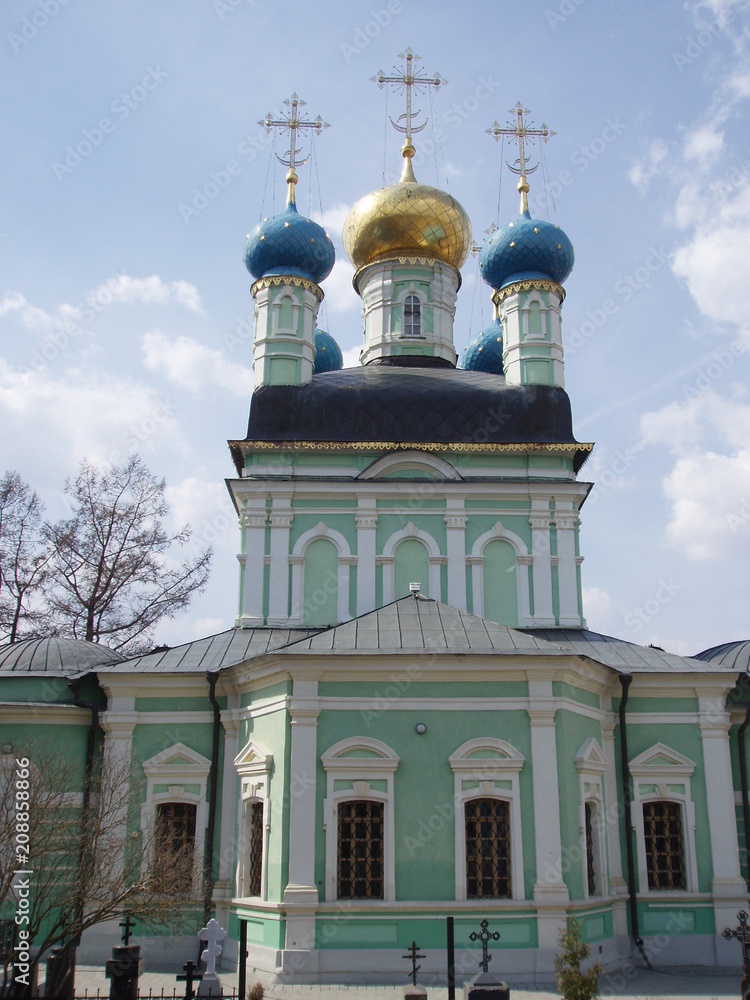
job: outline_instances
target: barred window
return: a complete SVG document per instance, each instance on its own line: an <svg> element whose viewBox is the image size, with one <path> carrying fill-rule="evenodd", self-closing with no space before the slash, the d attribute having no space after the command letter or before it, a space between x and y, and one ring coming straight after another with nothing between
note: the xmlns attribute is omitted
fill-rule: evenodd
<svg viewBox="0 0 750 1000"><path fill-rule="evenodd" d="M404 301L403 314L403 330L404 336L421 336L421 303L419 298L415 295L408 295Z"/></svg>
<svg viewBox="0 0 750 1000"><path fill-rule="evenodd" d="M247 826L249 841L248 848L246 896L262 896L263 833L263 822L264 806L262 801L252 801L248 806Z"/></svg>
<svg viewBox="0 0 750 1000"><path fill-rule="evenodd" d="M510 898L511 890L509 803L496 799L472 799L465 804L467 899L495 898Z"/></svg>
<svg viewBox="0 0 750 1000"><path fill-rule="evenodd" d="M597 895L597 883L595 862L594 855L593 822L592 818L593 810L592 805L589 801L585 801L585 828L586 850L587 880L588 892L589 896Z"/></svg>
<svg viewBox="0 0 750 1000"><path fill-rule="evenodd" d="M170 802L158 804L156 818L156 845L157 857L169 861L181 860L194 854L197 808L195 804L180 802Z"/></svg>
<svg viewBox="0 0 750 1000"><path fill-rule="evenodd" d="M340 802L338 812L337 892L339 899L384 899L384 803L374 801L356 800Z"/></svg>
<svg viewBox="0 0 750 1000"><path fill-rule="evenodd" d="M686 889L684 842L681 807L678 802L661 800L643 803L643 813L646 857L649 889L658 890Z"/></svg>

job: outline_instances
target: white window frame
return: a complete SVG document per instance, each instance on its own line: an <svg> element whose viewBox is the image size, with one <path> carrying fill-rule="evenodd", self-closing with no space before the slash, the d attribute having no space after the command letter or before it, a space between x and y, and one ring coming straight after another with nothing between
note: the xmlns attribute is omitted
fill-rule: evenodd
<svg viewBox="0 0 750 1000"><path fill-rule="evenodd" d="M347 900L348 903L365 903L369 905L394 901L396 897L395 886L395 828L394 805L394 776L400 762L399 756L386 743L367 737L353 737L341 741L331 747L320 757L327 777L326 796L324 803L324 823L326 854L325 897L327 902L337 900L338 812L340 802L352 800L381 801L384 806L383 837L384 893L383 900ZM386 791L373 789L370 784L374 781L386 781ZM334 790L336 782L348 782L350 787Z"/></svg>
<svg viewBox="0 0 750 1000"><path fill-rule="evenodd" d="M533 624L530 609L530 595L529 574L532 558L524 541L518 535L507 528L498 520L493 527L478 537L472 547L471 554L467 558L467 562L471 565L473 602L473 614L479 617L484 617L484 549L490 543L496 540L508 541L516 553L516 572L518 627L522 628Z"/></svg>
<svg viewBox="0 0 750 1000"><path fill-rule="evenodd" d="M633 818L636 835L639 879L639 895L647 895L661 899L698 892L697 858L695 843L695 807L692 799L691 780L696 763L663 743L657 743L630 761L629 765L634 787L634 813ZM643 803L662 801L677 802L681 807L686 885L684 889L670 890L649 888L645 843L645 831L643 819ZM643 786L656 785L656 791L645 791Z"/></svg>
<svg viewBox="0 0 750 1000"><path fill-rule="evenodd" d="M260 743L251 739L234 760L234 765L240 780L240 799L238 806L237 826L238 832L238 851L235 886L235 891L238 899L255 900L268 900L268 871L267 864L272 815L270 783L273 766L273 756ZM245 891L246 881L246 871L249 855L251 826L249 820L252 804L259 802L263 804L263 812L261 886L260 897L247 895Z"/></svg>
<svg viewBox="0 0 750 1000"><path fill-rule="evenodd" d="M182 743L176 743L142 764L147 781L146 799L141 808L140 826L144 844L150 841L152 851L154 846L158 806L170 803L187 803L196 805L195 854L196 864L202 867L205 849L205 838L208 819L207 785L211 761ZM192 896L197 899L201 893L200 879L194 878ZM155 792L155 785L168 785L167 792ZM186 790L185 786L198 784L199 788L197 793ZM144 854L144 870L147 864L147 859Z"/></svg>
<svg viewBox="0 0 750 1000"><path fill-rule="evenodd" d="M602 748L596 739L592 737L584 742L574 760L579 776L579 825L582 856L583 890L585 899L602 897L609 895L608 860L606 846L606 839L603 779L607 764L606 757ZM596 811L592 819L592 845L595 875L598 891L594 897L590 896L588 888L588 872L585 811L586 803L593 805Z"/></svg>
<svg viewBox="0 0 750 1000"><path fill-rule="evenodd" d="M304 569L306 549L311 542L322 539L332 542L338 552L337 611L339 624L352 619L349 609L350 567L357 564L356 556L352 556L351 550L347 541L343 534L331 528L321 521L313 528L302 534L295 543L290 560L292 568L292 613L290 621L300 625L304 625Z"/></svg>
<svg viewBox="0 0 750 1000"><path fill-rule="evenodd" d="M519 776L526 758L514 747L506 741L490 737L479 737L462 744L448 759L454 776L455 848L455 897L457 901L467 901L466 881L467 875L466 860L465 803L473 799L487 798L508 802L510 815L511 897L484 901L493 905L525 899L522 831ZM510 788L505 787L497 782L510 782Z"/></svg>
<svg viewBox="0 0 750 1000"><path fill-rule="evenodd" d="M408 289L405 294L401 297L401 314L402 323L401 334L403 338L411 340L424 338L424 305L422 296L412 289ZM419 329L419 333L406 333L406 309L407 301L411 298L416 300L418 307Z"/></svg>

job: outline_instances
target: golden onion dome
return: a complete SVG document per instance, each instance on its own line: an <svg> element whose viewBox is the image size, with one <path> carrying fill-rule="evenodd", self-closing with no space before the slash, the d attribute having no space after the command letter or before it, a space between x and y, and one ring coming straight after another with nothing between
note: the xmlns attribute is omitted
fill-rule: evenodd
<svg viewBox="0 0 750 1000"><path fill-rule="evenodd" d="M355 204L344 225L343 240L345 250L355 268L359 269L379 259L394 256L423 256L439 259L457 269L464 263L472 244L471 223L462 206L447 192L417 182L411 166L414 147L408 143L402 150L405 159L403 171L399 182L367 195Z"/></svg>

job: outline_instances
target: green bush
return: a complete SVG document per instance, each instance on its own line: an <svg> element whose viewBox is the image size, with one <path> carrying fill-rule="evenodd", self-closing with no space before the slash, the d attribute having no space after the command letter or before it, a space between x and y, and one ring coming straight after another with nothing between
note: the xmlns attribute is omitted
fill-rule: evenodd
<svg viewBox="0 0 750 1000"><path fill-rule="evenodd" d="M581 963L589 957L591 947L583 941L581 925L574 919L569 919L566 930L560 932L558 940L561 951L555 962L557 987L565 1000L594 1000L598 995L598 979L604 968L598 962L585 972L581 972Z"/></svg>

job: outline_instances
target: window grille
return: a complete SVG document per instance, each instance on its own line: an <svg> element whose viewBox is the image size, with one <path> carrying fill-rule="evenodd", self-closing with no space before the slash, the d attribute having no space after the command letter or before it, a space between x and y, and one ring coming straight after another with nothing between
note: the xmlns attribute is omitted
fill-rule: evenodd
<svg viewBox="0 0 750 1000"><path fill-rule="evenodd" d="M496 898L509 898L511 894L511 869L509 815L509 803L495 799L474 799L465 804L467 899Z"/></svg>
<svg viewBox="0 0 750 1000"><path fill-rule="evenodd" d="M586 849L587 878L588 892L589 896L593 896L597 895L596 873L594 860L592 807L588 800L585 804L585 827Z"/></svg>
<svg viewBox="0 0 750 1000"><path fill-rule="evenodd" d="M338 844L337 889L339 899L384 899L384 803L372 801L347 801L339 804L338 817Z"/></svg>
<svg viewBox="0 0 750 1000"><path fill-rule="evenodd" d="M261 896L262 892L263 831L263 819L264 807L261 801L250 802L249 829L250 842L249 847L247 885L246 895L251 896Z"/></svg>
<svg viewBox="0 0 750 1000"><path fill-rule="evenodd" d="M679 803L664 800L644 803L643 810L646 857L649 889L658 890L686 889L684 846L681 807Z"/></svg>
<svg viewBox="0 0 750 1000"><path fill-rule="evenodd" d="M403 328L404 336L411 337L417 337L421 336L421 303L419 298L415 295L408 295L404 301L403 314L404 321Z"/></svg>
<svg viewBox="0 0 750 1000"><path fill-rule="evenodd" d="M179 860L194 853L197 809L196 804L177 802L159 804L157 808L156 829L156 837L157 855L165 860Z"/></svg>

